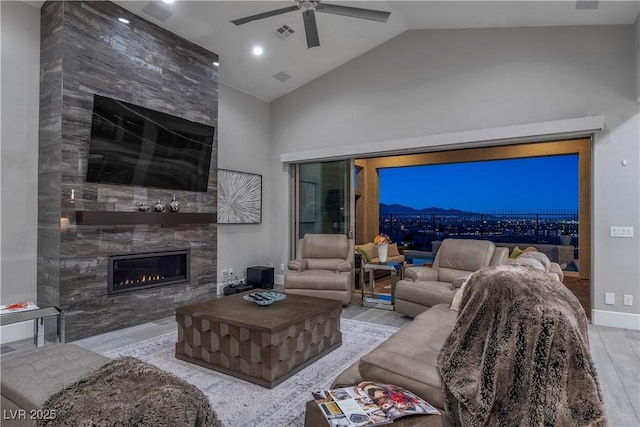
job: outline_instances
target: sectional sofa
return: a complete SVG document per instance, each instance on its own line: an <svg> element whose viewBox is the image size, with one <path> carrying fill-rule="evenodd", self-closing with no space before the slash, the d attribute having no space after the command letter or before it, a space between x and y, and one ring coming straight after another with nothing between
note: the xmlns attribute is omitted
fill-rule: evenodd
<svg viewBox="0 0 640 427"><path fill-rule="evenodd" d="M519 425L530 417L544 419L529 425L606 425L602 400L596 372L589 352L585 312L575 296L543 266L505 264L486 267L470 275L455 292L451 302L434 305L417 314L415 318L374 349L362 357L335 378L332 388L350 385L365 380L394 384L406 388L428 401L443 414L433 425L451 426L453 417L458 425ZM474 412L492 420L488 423L460 422L458 418ZM556 401L543 398L536 400L529 396L558 393ZM502 416L509 418L510 422L502 423L497 421ZM452 365L457 371L451 379ZM553 340L544 340L550 332ZM466 398L456 401L455 397L461 395ZM538 388L536 378L543 386ZM483 381L487 375L492 380Z"/></svg>
<svg viewBox="0 0 640 427"><path fill-rule="evenodd" d="M417 394L429 402L444 414L444 403L437 360L440 351L456 323L457 312L451 309L451 304L438 304L419 314L410 322L373 350L366 354L344 371L334 380L332 388L351 385L366 379L393 384L403 387ZM441 416L442 426L450 426L445 416Z"/></svg>

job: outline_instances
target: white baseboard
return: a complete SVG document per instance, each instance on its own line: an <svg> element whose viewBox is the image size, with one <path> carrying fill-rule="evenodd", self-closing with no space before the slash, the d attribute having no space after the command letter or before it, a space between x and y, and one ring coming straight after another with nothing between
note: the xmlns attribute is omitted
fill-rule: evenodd
<svg viewBox="0 0 640 427"><path fill-rule="evenodd" d="M0 327L0 344L4 344L29 338L33 339L34 334L34 330L33 321L24 322L8 325Z"/></svg>
<svg viewBox="0 0 640 427"><path fill-rule="evenodd" d="M592 314L591 318L594 325L612 327L636 330L640 330L640 314L615 312L600 310L592 310Z"/></svg>

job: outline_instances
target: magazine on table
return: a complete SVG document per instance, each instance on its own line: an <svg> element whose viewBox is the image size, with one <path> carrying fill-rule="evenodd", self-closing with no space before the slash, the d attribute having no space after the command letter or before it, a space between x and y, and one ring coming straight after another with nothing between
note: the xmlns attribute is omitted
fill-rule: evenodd
<svg viewBox="0 0 640 427"><path fill-rule="evenodd" d="M40 308L36 304L30 301L25 301L27 302L22 302L4 305L0 305L0 315L19 312L24 311L34 310Z"/></svg>
<svg viewBox="0 0 640 427"><path fill-rule="evenodd" d="M401 387L389 384L382 384L370 381L364 381L352 386L325 391L317 391L312 393L314 399L328 422L332 427L343 426L349 427L364 426L374 426L390 424L397 418L409 415L416 415L441 414L438 410L421 398Z"/></svg>

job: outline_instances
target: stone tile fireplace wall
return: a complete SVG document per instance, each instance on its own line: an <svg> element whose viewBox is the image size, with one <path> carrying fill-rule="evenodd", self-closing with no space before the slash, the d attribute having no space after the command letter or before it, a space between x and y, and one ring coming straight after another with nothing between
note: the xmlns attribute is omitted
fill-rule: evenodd
<svg viewBox="0 0 640 427"><path fill-rule="evenodd" d="M141 202L169 201L174 194L181 203L181 212L216 213L217 130L207 191L202 193L89 183L85 181L94 94L103 95L218 128L218 69L212 64L219 59L216 55L178 37L108 2L51 2L44 3L41 12L41 59L38 233L38 302L56 305L65 309L67 340L71 341L172 315L176 306L216 295L216 224L149 225L145 224L100 226L76 224L76 211L135 211ZM191 249L191 275L188 283L152 288L111 296L107 296L107 259L109 255L172 249ZM120 23L117 17L126 17L131 24Z"/></svg>

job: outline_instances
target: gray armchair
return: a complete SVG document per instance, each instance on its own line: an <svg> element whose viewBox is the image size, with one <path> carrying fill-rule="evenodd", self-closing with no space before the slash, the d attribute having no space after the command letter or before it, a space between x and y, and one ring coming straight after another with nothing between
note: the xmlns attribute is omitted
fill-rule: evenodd
<svg viewBox="0 0 640 427"><path fill-rule="evenodd" d="M405 279L398 282L395 288L395 307L397 312L413 317L431 307L438 304L451 304L454 294L468 276L472 273L485 267L504 264L508 258L508 248L496 247L493 242L482 240L460 239L445 239L439 249L434 260L432 267L409 267L405 269L404 274Z"/></svg>
<svg viewBox="0 0 640 427"><path fill-rule="evenodd" d="M341 301L343 305L348 305L351 301L353 290L353 263L354 241L341 234L306 234L299 242L296 259L289 261L284 283L285 293L295 294L332 299Z"/></svg>

